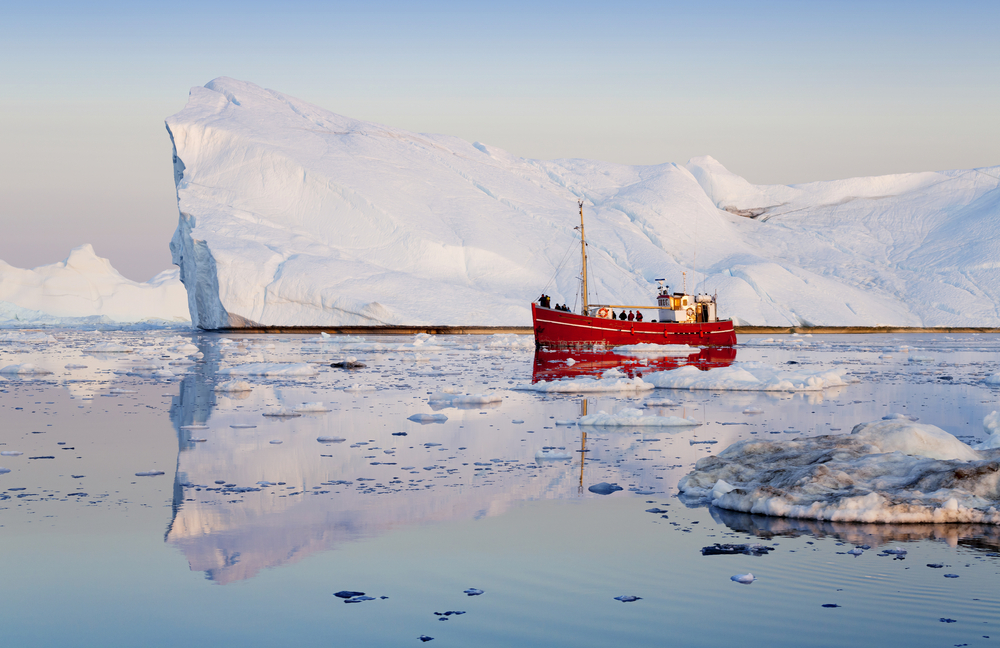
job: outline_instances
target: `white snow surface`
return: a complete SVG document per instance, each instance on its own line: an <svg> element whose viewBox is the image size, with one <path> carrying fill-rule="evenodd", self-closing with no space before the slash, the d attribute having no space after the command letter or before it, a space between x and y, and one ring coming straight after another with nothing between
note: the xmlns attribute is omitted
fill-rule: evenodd
<svg viewBox="0 0 1000 648"><path fill-rule="evenodd" d="M729 366L702 370L692 366L684 366L668 371L648 373L641 379L659 388L698 390L759 391L818 391L829 387L842 386L858 381L854 377L846 376L847 368L809 370L801 369L793 370L783 369L760 362L735 362Z"/></svg>
<svg viewBox="0 0 1000 648"><path fill-rule="evenodd" d="M185 288L180 282L178 269L166 270L144 283L132 281L122 276L107 259L98 257L90 243L73 249L64 261L29 269L16 268L0 260L0 324L5 326L38 323L54 325L72 325L98 322L115 323L182 323L190 321Z"/></svg>
<svg viewBox="0 0 1000 648"><path fill-rule="evenodd" d="M165 121L175 150L174 164L180 219L170 247L186 287L192 322L205 328L260 325L529 325L529 304L544 288L554 301L574 304L578 271L567 267L548 282L577 239L576 200L584 199L594 294L623 303L651 303L657 276L678 288L685 270L690 291L718 293L721 316L756 325L1000 325L1000 228L995 227L1000 206L1000 167L848 179L789 186L753 185L709 157L648 167L577 159L542 161L522 158L491 146L444 135L420 134L338 115L283 94L225 77L192 89L185 109Z"/></svg>
<svg viewBox="0 0 1000 648"><path fill-rule="evenodd" d="M902 419L890 419L856 425L851 434L796 438L790 441L744 440L734 444L716 456L699 459L693 472L681 479L678 488L689 496L704 498L720 508L765 515L851 522L922 523L966 522L1000 524L1000 450L974 450L941 428Z"/></svg>

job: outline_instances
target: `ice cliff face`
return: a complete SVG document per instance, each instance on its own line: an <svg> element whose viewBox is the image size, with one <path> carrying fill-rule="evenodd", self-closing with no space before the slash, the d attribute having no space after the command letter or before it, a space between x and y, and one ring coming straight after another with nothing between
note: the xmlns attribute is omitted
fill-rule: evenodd
<svg viewBox="0 0 1000 648"><path fill-rule="evenodd" d="M577 200L583 200L591 262L591 300L607 303L649 303L658 277L679 288L685 271L689 291L718 292L722 315L758 325L999 325L1000 276L997 269L1000 168L865 178L791 186L756 186L729 172L711 158L697 158L685 165L629 166L585 160L530 161L479 143L438 135L419 134L343 117L254 84L223 78L192 89L187 107L166 121L173 144L180 221L170 246L186 287L192 321L200 327L376 325L529 325L529 302L543 291L572 307L579 289Z"/></svg>
<svg viewBox="0 0 1000 648"><path fill-rule="evenodd" d="M73 249L66 260L32 269L17 268L0 261L0 325L17 325L25 322L58 325L105 322L118 324L144 322L181 323L189 321L184 285L180 283L177 269L165 271L144 283L128 280L115 270L108 260L97 256L91 245L86 244Z"/></svg>

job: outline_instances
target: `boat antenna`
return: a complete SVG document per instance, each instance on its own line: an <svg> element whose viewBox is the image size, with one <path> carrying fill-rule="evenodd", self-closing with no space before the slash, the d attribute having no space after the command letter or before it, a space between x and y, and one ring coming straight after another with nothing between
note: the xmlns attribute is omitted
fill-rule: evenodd
<svg viewBox="0 0 1000 648"><path fill-rule="evenodd" d="M583 215L583 201L579 199L578 204L580 212L580 224L579 228L581 236L582 272L582 285L581 289L582 297L582 314L587 315L589 311L588 296L587 273L587 263L586 246Z"/></svg>

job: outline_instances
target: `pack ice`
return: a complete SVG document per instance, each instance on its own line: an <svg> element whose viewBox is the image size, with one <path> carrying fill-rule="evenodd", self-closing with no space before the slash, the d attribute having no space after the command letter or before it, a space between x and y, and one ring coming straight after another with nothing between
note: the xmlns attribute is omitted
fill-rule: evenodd
<svg viewBox="0 0 1000 648"><path fill-rule="evenodd" d="M180 218L170 246L187 290L192 322L204 328L252 326L425 324L430 325L529 325L529 302L545 290L554 302L575 305L579 270L563 264L578 245L576 200L583 199L592 269L591 295L598 300L650 304L657 277L680 289L684 271L690 291L718 293L721 315L755 325L1000 325L1000 276L997 271L1000 168L903 174L786 186L754 186L709 157L651 166L633 166L578 159L544 161L521 158L491 146L442 135L421 134L341 116L280 93L226 77L192 89L185 109L165 120L174 148L174 168Z"/></svg>
<svg viewBox="0 0 1000 648"><path fill-rule="evenodd" d="M849 435L829 435L774 442L748 439L734 444L718 455L700 459L692 472L680 480L678 488L689 497L701 498L722 509L762 515L843 522L916 523L975 523L1000 524L1000 449L974 449L938 427L901 418L889 418L856 426Z"/></svg>
<svg viewBox="0 0 1000 648"><path fill-rule="evenodd" d="M185 290L179 279L179 270L166 270L144 283L132 281L122 276L107 259L98 257L91 245L86 244L73 249L64 261L29 269L16 268L0 260L0 324L15 324L19 326L27 322L51 324L55 325L93 322L126 323L149 322L182 323L190 321Z"/></svg>

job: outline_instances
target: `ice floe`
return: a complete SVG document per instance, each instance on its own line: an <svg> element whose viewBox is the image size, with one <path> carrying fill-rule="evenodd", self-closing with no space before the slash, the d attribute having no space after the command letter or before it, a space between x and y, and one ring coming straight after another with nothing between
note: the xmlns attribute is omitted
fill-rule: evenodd
<svg viewBox="0 0 1000 648"><path fill-rule="evenodd" d="M241 392L249 392L254 388L249 382L238 380L230 380L216 385L213 391L220 392L234 393Z"/></svg>
<svg viewBox="0 0 1000 648"><path fill-rule="evenodd" d="M577 421L580 426L627 426L660 427L696 426L701 424L692 418L684 418L673 416L657 416L649 415L642 409L627 408L615 413L609 413L602 410L595 414L583 416Z"/></svg>
<svg viewBox="0 0 1000 648"><path fill-rule="evenodd" d="M638 377L629 379L619 368L613 368L604 372L600 378L583 376L550 381L540 381L530 384L517 384L512 389L524 391L581 393L586 392L639 391L653 390L654 385Z"/></svg>
<svg viewBox="0 0 1000 648"><path fill-rule="evenodd" d="M764 515L855 522L945 523L954 522L1000 524L1000 450L976 451L939 427L898 419L859 424L848 434L799 438L784 442L745 440L732 445L718 455L699 459L693 472L681 479L678 487L685 495L705 499L720 508Z"/></svg>
<svg viewBox="0 0 1000 648"><path fill-rule="evenodd" d="M408 417L408 420L420 423L442 423L448 420L447 416L443 414L439 414L417 413L419 414L414 414Z"/></svg>
<svg viewBox="0 0 1000 648"><path fill-rule="evenodd" d="M847 370L842 368L811 371L780 368L760 362L735 362L731 366L712 368L704 371L692 366L684 366L673 370L646 374L642 379L658 388L698 390L755 391L816 391L831 387L847 385L859 381L851 376L846 376Z"/></svg>
<svg viewBox="0 0 1000 648"><path fill-rule="evenodd" d="M300 376L305 377L318 375L318 371L314 366L308 363L262 363L242 364L219 370L217 375L224 376L244 376L248 375L265 376Z"/></svg>
<svg viewBox="0 0 1000 648"><path fill-rule="evenodd" d="M31 363L24 363L22 364L8 365L0 370L0 374L13 375L47 375L53 373L49 370Z"/></svg>

